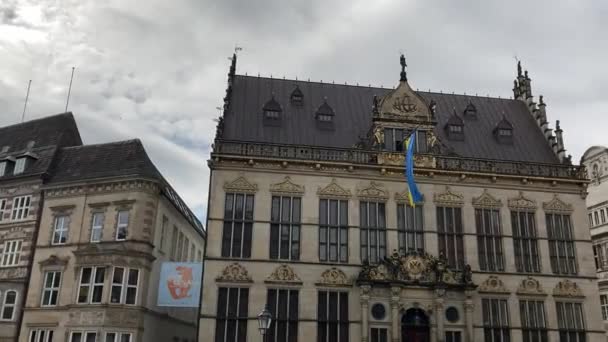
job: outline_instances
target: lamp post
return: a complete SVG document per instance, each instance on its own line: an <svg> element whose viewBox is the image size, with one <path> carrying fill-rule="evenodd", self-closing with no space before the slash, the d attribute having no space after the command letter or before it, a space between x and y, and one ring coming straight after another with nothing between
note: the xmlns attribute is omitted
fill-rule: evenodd
<svg viewBox="0 0 608 342"><path fill-rule="evenodd" d="M258 318L259 330L262 336L262 342L266 342L267 330L269 329L272 322L272 315L268 309L268 305L265 305L264 309L258 314Z"/></svg>

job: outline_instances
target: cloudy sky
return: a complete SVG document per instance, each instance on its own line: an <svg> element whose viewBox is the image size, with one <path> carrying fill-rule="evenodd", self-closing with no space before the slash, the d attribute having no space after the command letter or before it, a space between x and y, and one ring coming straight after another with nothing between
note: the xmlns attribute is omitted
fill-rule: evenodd
<svg viewBox="0 0 608 342"><path fill-rule="evenodd" d="M608 143L604 124L608 124L608 54L608 0L483 1L424 0L324 1L296 1L107 0L0 0L0 126L20 122L28 80L33 79L27 113L27 119L63 112L72 65L76 67L70 109L75 115L85 143L97 143L138 137L142 140L155 163L201 219L206 207L208 170L206 165L218 110L224 95L230 56L236 44L244 49L239 54L237 72L267 76L391 86L398 82L398 54L405 51L408 61L408 77L413 87L427 90L510 97L515 71L515 55L531 75L534 95L544 94L550 121L561 120L567 149L577 163L587 146Z"/></svg>

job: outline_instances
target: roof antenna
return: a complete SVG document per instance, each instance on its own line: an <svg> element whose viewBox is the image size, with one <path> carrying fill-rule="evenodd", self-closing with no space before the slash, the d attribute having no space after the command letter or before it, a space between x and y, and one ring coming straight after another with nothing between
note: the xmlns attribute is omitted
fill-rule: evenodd
<svg viewBox="0 0 608 342"><path fill-rule="evenodd" d="M73 79L75 68L76 67L72 67L72 71L70 81L67 98L66 102L65 111L63 112L67 112L69 103L70 96L71 94L71 90Z"/></svg>
<svg viewBox="0 0 608 342"><path fill-rule="evenodd" d="M29 98L30 89L32 81L33 80L29 80L26 96L25 100L24 107L22 115L22 121L20 122L24 122L26 110L27 103Z"/></svg>
<svg viewBox="0 0 608 342"><path fill-rule="evenodd" d="M237 51L242 51L243 49L244 48L237 46L239 45L235 45L234 52L236 54L239 52Z"/></svg>

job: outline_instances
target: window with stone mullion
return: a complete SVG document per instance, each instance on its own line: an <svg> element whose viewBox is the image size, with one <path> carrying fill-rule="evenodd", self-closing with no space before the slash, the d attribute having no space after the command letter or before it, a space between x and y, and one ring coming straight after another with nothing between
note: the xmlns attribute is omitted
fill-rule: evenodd
<svg viewBox="0 0 608 342"><path fill-rule="evenodd" d="M485 342L510 342L510 335L507 299L483 298L482 301L483 326L484 332Z"/></svg>
<svg viewBox="0 0 608 342"><path fill-rule="evenodd" d="M548 342L548 336L545 317L544 303L542 301L526 300L520 300L519 304L520 308L520 316L522 327L523 342Z"/></svg>
<svg viewBox="0 0 608 342"><path fill-rule="evenodd" d="M268 334L266 342L297 342L298 332L298 319L299 297L298 290L292 289L269 289L267 295L267 300L268 306L273 318Z"/></svg>
<svg viewBox="0 0 608 342"><path fill-rule="evenodd" d="M319 261L342 262L348 262L348 201L331 199L321 199L319 210Z"/></svg>
<svg viewBox="0 0 608 342"><path fill-rule="evenodd" d="M477 233L477 238L479 261L480 269L487 271L504 271L504 260L502 248L502 235L501 231L499 209L485 209L477 208L475 211L475 218Z"/></svg>
<svg viewBox="0 0 608 342"><path fill-rule="evenodd" d="M601 305L602 317L604 321L608 320L608 296L606 295L600 295L600 301Z"/></svg>
<svg viewBox="0 0 608 342"><path fill-rule="evenodd" d="M385 203L375 202L360 201L360 222L361 256L362 261L366 260L373 264L377 263L386 256L386 231L385 208Z"/></svg>
<svg viewBox="0 0 608 342"><path fill-rule="evenodd" d="M270 259L299 260L300 252L300 238L301 228L300 224L301 218L301 198L297 197L281 196L273 196L271 208L270 245Z"/></svg>
<svg viewBox="0 0 608 342"><path fill-rule="evenodd" d="M437 207L437 216L439 253L444 255L447 260L450 267L456 269L463 269L464 265L464 249L463 234L462 215L461 208L457 207Z"/></svg>
<svg viewBox="0 0 608 342"><path fill-rule="evenodd" d="M533 212L523 211L511 211L511 220L513 235L514 252L516 269L519 272L530 272L537 273L541 271L540 264L540 258L538 248L538 241L535 222L535 216Z"/></svg>
<svg viewBox="0 0 608 342"><path fill-rule="evenodd" d="M398 234L399 248L399 253L403 255L413 251L422 252L424 251L423 213L422 206L418 205L415 208L404 204L397 204L397 211Z"/></svg>
<svg viewBox="0 0 608 342"><path fill-rule="evenodd" d="M558 323L559 337L559 342L586 342L586 337L583 312L582 303L564 302L556 302L556 307Z"/></svg>
<svg viewBox="0 0 608 342"><path fill-rule="evenodd" d="M251 258L251 246L253 219L254 201L254 196L249 194L235 193L226 193L223 228L222 245L222 257Z"/></svg>
<svg viewBox="0 0 608 342"><path fill-rule="evenodd" d="M546 220L548 236L550 260L553 273L558 274L577 274L577 266L575 254L575 249L570 221L570 215L548 213L546 216Z"/></svg>
<svg viewBox="0 0 608 342"><path fill-rule="evenodd" d="M248 303L249 288L224 288L222 287L218 289L218 301L216 319L215 342L247 342Z"/></svg>
<svg viewBox="0 0 608 342"><path fill-rule="evenodd" d="M348 301L348 292L324 291L319 291L318 296L318 304L317 323L318 327L317 336L317 342L349 342L349 336Z"/></svg>

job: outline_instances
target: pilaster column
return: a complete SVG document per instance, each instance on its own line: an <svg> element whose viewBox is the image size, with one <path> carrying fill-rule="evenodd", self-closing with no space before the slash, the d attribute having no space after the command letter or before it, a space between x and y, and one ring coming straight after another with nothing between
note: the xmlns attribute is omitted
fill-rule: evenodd
<svg viewBox="0 0 608 342"><path fill-rule="evenodd" d="M391 336L393 342L400 342L400 331L399 308L399 304L401 296L401 287L397 286L391 286L391 319L392 327Z"/></svg>
<svg viewBox="0 0 608 342"><path fill-rule="evenodd" d="M362 320L361 329L362 329L361 334L361 342L367 342L368 340L369 329L368 327L369 307L369 303L371 287L370 285L361 285L361 295L360 299L361 307L361 322Z"/></svg>
<svg viewBox="0 0 608 342"><path fill-rule="evenodd" d="M445 338L444 319L444 301L445 289L437 289L435 292L435 305L434 309L435 313L436 327L437 327L436 336L437 336L436 341L443 342Z"/></svg>
<svg viewBox="0 0 608 342"><path fill-rule="evenodd" d="M474 318L473 316L474 306L472 298L473 291L465 291L466 297L464 304L465 315L466 325L466 341L474 342L475 337L473 328Z"/></svg>

